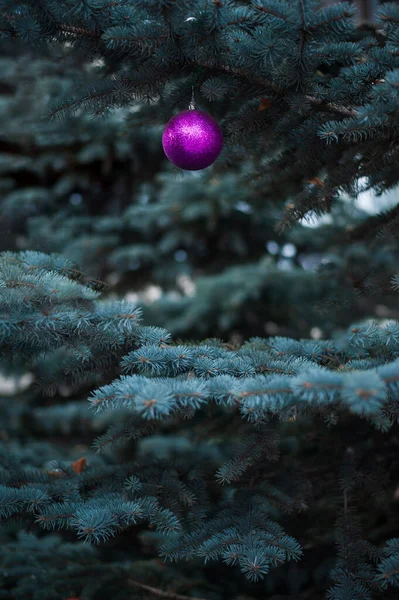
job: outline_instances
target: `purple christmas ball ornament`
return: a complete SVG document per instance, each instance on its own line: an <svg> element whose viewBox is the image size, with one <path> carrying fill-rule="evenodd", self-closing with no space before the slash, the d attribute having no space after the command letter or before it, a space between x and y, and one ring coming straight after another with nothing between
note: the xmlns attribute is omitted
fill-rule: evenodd
<svg viewBox="0 0 399 600"><path fill-rule="evenodd" d="M168 158L173 164L182 169L194 171L203 169L211 165L218 158L223 146L223 133L217 121L211 115L199 110L186 110L171 118L166 125L162 138L162 142L165 153Z"/></svg>

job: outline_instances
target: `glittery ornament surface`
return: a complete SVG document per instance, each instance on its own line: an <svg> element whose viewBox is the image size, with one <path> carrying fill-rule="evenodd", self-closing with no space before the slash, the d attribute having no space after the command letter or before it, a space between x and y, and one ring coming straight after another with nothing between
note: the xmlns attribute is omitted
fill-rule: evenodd
<svg viewBox="0 0 399 600"><path fill-rule="evenodd" d="M200 170L209 166L216 160L220 153L223 145L223 136L221 128L215 119L207 113L197 110L187 110L171 118L167 124L163 133L162 142L165 153L169 160L175 165L182 169L189 170Z"/></svg>

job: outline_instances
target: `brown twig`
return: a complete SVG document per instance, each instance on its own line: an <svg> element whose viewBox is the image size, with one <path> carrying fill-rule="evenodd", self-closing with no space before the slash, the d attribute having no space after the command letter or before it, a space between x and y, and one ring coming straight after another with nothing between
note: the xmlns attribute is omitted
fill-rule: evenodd
<svg viewBox="0 0 399 600"><path fill-rule="evenodd" d="M357 116L358 112L357 110L351 107L346 107L335 103L329 102L325 102L307 94L305 97L312 105L317 106L324 107L331 112L335 112L347 117L353 117Z"/></svg>
<svg viewBox="0 0 399 600"><path fill-rule="evenodd" d="M171 592L164 591L154 587L146 585L131 579L129 579L128 584L135 587L138 587L151 593L159 597L168 598L172 600L206 600L203 598L195 597L178 594Z"/></svg>

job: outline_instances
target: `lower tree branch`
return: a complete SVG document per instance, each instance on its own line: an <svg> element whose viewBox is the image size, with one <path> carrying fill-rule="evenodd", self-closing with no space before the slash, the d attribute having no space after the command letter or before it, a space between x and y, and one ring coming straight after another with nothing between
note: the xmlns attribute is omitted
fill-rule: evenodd
<svg viewBox="0 0 399 600"><path fill-rule="evenodd" d="M161 590L136 581L129 578L128 583L131 586L140 588L149 592L159 597L168 598L172 600L206 600L203 598L195 597L178 594Z"/></svg>

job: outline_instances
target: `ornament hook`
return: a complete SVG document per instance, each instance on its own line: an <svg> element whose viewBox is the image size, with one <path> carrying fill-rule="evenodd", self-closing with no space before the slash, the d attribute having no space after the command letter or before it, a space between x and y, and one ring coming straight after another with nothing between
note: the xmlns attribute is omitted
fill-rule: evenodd
<svg viewBox="0 0 399 600"><path fill-rule="evenodd" d="M192 86L192 93L191 100L189 106L189 110L195 110L195 101L194 86Z"/></svg>

